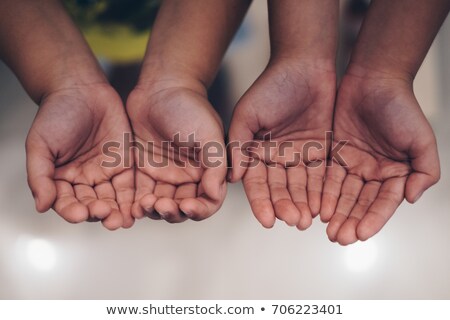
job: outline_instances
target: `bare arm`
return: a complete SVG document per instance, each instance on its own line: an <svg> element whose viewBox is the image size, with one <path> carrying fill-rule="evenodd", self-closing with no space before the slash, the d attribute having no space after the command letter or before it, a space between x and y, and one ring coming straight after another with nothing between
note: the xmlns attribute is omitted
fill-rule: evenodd
<svg viewBox="0 0 450 320"><path fill-rule="evenodd" d="M339 2L335 0L319 0L315 1L305 0L269 0L269 17L270 27L271 49L272 58L283 57L289 57L299 60L303 59L307 61L320 61L325 62L334 68L337 46L337 40L339 9Z"/></svg>
<svg viewBox="0 0 450 320"><path fill-rule="evenodd" d="M47 93L59 88L75 84L106 81L94 57L79 31L73 23L60 2L56 0L37 1L29 0L21 0L13 1L1 0L0 5L0 56L18 77L25 89L35 102L39 103L42 97Z"/></svg>
<svg viewBox="0 0 450 320"><path fill-rule="evenodd" d="M26 145L28 182L34 196L37 211L43 212L52 207L60 216L71 223L101 220L105 227L112 230L122 226L129 227L133 224L130 209L134 191L133 169L119 165L109 170L101 164L104 157L101 146L110 141L121 141L122 134L131 132L126 114L119 97L109 85L91 51L59 1L55 0L38 1L30 0L7 1L3 0L0 3L0 55L19 78L27 92L40 107L28 135ZM102 190L94 190L94 185L103 185Z"/></svg>
<svg viewBox="0 0 450 320"><path fill-rule="evenodd" d="M151 35L138 84L127 100L127 109L134 132L136 140L145 142L150 141L154 142L155 148L147 151L158 156L164 148L164 141L174 141L174 137L181 132L183 141L193 133L202 147L212 142L219 144L221 149L225 150L223 128L219 117L207 100L206 90L213 81L223 55L250 4L248 0L198 0L194 1L174 0L165 0L162 4ZM218 158L220 165L213 167L201 162L201 166L186 165L183 169L171 159L166 167L160 168L150 165L138 166L135 174L136 194L133 214L137 219L145 215L157 219L161 218L171 222L181 222L187 219L200 220L207 218L217 211L223 202L226 192L226 156L223 152Z"/></svg>
<svg viewBox="0 0 450 320"><path fill-rule="evenodd" d="M336 103L333 127L335 142L346 140L347 144L342 150L342 155L346 162L346 168L336 166L328 168L325 183L321 214L323 221L330 220L327 230L330 240L346 245L359 240L366 240L381 230L405 198L411 203L416 202L426 190L440 179L440 167L435 136L414 95L412 83L419 68L450 7L450 0L373 0L364 22L348 68L340 86Z"/></svg>
<svg viewBox="0 0 450 320"><path fill-rule="evenodd" d="M236 30L241 22L251 2L247 0L223 0L215 1L201 0L197 1L165 0L162 4L152 32L144 61L140 79L140 83L152 82L155 76L163 74L167 77L183 78L187 77L196 79L206 87L210 85L216 73L223 55Z"/></svg>
<svg viewBox="0 0 450 320"><path fill-rule="evenodd" d="M355 66L370 70L391 74L408 79L413 79L422 63L439 29L446 17L450 9L450 0L373 0L359 36L350 64L350 70L353 71Z"/></svg>

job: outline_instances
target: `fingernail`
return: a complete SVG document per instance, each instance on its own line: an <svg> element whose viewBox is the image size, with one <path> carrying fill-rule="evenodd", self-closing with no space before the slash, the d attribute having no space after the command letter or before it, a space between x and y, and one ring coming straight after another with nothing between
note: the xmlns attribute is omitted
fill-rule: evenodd
<svg viewBox="0 0 450 320"><path fill-rule="evenodd" d="M34 199L37 212L38 210L39 212L40 205L39 198L35 197Z"/></svg>
<svg viewBox="0 0 450 320"><path fill-rule="evenodd" d="M423 194L423 191L417 195L414 200L413 203L415 203L420 199Z"/></svg>
<svg viewBox="0 0 450 320"><path fill-rule="evenodd" d="M161 218L165 220L167 218L168 214L167 213L163 213L159 212L157 213L159 214Z"/></svg>
<svg viewBox="0 0 450 320"><path fill-rule="evenodd" d="M192 213L191 212L183 211L183 213L187 218L192 219Z"/></svg>
<svg viewBox="0 0 450 320"><path fill-rule="evenodd" d="M190 215L191 217L191 213L186 211L183 211L184 214L189 217Z"/></svg>

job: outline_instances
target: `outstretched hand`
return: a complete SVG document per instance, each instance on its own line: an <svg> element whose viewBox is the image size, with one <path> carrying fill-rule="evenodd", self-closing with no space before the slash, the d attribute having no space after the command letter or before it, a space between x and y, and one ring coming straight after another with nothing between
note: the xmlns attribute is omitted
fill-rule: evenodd
<svg viewBox="0 0 450 320"><path fill-rule="evenodd" d="M229 134L230 147L235 140L239 142L240 148L233 147L229 150L232 160L232 169L229 179L233 183L243 178L244 187L254 215L263 226L269 228L275 223L276 218L284 221L289 225L304 230L311 225L313 217L319 214L327 151L326 132L331 130L333 109L336 89L334 66L322 66L318 64L300 64L296 61L284 60L271 63L238 103L234 112ZM248 141L260 142L246 158L246 151L242 149ZM268 134L270 134L270 142L275 144L270 153L263 145ZM301 154L301 162L292 154ZM289 147L283 149L283 144ZM292 162L297 163L291 167Z"/></svg>
<svg viewBox="0 0 450 320"><path fill-rule="evenodd" d="M221 120L207 100L206 91L201 85L191 85L187 83L174 83L163 81L149 87L137 86L128 99L127 108L135 136L136 182L136 195L132 213L135 218L149 217L153 219L163 219L171 223L182 222L189 219L198 221L209 217L217 211L223 203L226 193L226 177L227 164L223 130Z"/></svg>
<svg viewBox="0 0 450 320"><path fill-rule="evenodd" d="M321 219L329 222L327 232L329 239L344 245L370 238L378 232L391 217L405 197L409 203L415 203L425 190L437 182L440 176L440 169L435 136L419 105L414 96L411 82L407 80L392 78L385 75L366 77L357 76L350 73L345 76L339 90L334 120L334 131L335 143L341 140L348 140L347 144L340 152L345 163L335 163L327 169L322 200Z"/></svg>
<svg viewBox="0 0 450 320"><path fill-rule="evenodd" d="M112 161L104 154L102 149L105 143L112 141L121 143L124 133L131 133L129 123L123 106L119 97L109 85L101 83L97 84L75 86L59 90L45 96L27 137L26 143L28 182L34 196L37 210L42 213L52 207L64 219L72 223L101 220L105 227L112 230L121 227L130 227L134 220L131 215L131 207L134 196L133 167L124 167L123 162L111 168L103 166L103 162ZM122 144L115 152L124 156L125 152Z"/></svg>

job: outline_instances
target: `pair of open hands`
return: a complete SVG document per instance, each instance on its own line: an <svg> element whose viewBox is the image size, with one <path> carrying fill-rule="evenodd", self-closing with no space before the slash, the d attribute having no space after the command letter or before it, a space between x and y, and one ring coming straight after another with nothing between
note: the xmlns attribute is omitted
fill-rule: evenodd
<svg viewBox="0 0 450 320"><path fill-rule="evenodd" d="M221 122L218 116L208 103L205 91L189 82L165 80L154 84L136 87L130 95L125 108L115 90L106 83L97 83L89 85L77 85L57 90L45 96L28 135L26 144L28 181L34 197L37 210L43 213L52 207L61 217L70 222L101 221L106 228L113 230L121 227L130 228L136 219L146 215L155 219L164 219L170 222L180 222L187 219L200 220L208 217L218 210L224 200L226 191L226 154L222 155L222 166L215 168L206 168L192 155L179 148L177 157L169 156L167 167L153 167L149 161L149 156L154 161L162 162L161 158L166 156L163 142L172 141L176 133L181 141L188 141L189 134L193 133L202 141L220 141L225 151ZM146 149L132 148L125 138L133 133L136 140ZM181 160L197 161L199 165L182 167L176 162ZM120 163L112 166L111 151L121 156ZM109 142L119 143L120 147L110 150L105 149ZM140 158L144 161L142 166L135 166Z"/></svg>
<svg viewBox="0 0 450 320"><path fill-rule="evenodd" d="M310 154L303 155L304 165L293 167L285 167L285 158L276 153L271 154L269 159L260 156L264 161L245 170L236 165L243 158L236 152L232 158L233 166L231 181L236 181L242 178L249 202L256 217L265 227L271 227L277 218L301 230L309 228L313 218L320 214L321 221L328 222L327 232L329 239L345 245L370 238L380 230L393 214L404 198L414 204L424 191L439 180L440 170L435 136L413 93L412 79L364 69L357 66L350 66L336 93L336 75L333 67L287 61L270 65L244 96L236 107L230 131L230 140L248 140L271 132L271 139L280 144L291 140L296 152L305 151L304 147L312 141L317 143ZM327 141L326 131L333 131L332 141Z"/></svg>
<svg viewBox="0 0 450 320"><path fill-rule="evenodd" d="M329 149L315 150L312 163L287 168L276 156L267 159L261 154L256 165L247 168L241 164L245 157L239 149L232 149L229 154L232 166L227 179L232 182L243 179L245 190L256 218L266 227L271 227L277 218L303 230L310 226L313 217L320 214L322 221L329 221L327 232L330 239L345 244L369 238L381 229L405 197L410 202L415 202L422 192L439 180L439 162L434 134L414 97L411 83L406 80L375 73L370 77L349 73L343 79L336 98L336 76L334 71L312 64L284 61L270 64L239 102L235 110L229 134L229 140L243 142L260 139L270 132L272 140L278 143L290 141L299 152L307 142L316 141L325 146L344 140L348 141L339 153L346 163L330 163ZM52 208L68 222L101 221L108 230L132 226L134 219L146 216L171 222L181 222L187 219L200 220L209 217L219 209L226 195L227 158L225 153L215 157L220 166L207 167L202 160L202 148L196 155L181 148L175 149L176 157L169 157L167 166L157 168L144 161L138 165L143 150L119 147L117 152L134 160L135 165L106 167L101 164L109 160L102 147L109 141L123 142L124 133L132 133L135 140L144 146L143 154L157 159L165 156L163 141L173 141L174 135L178 133L181 141L187 141L190 134L195 133L195 139L202 147L212 140L225 149L223 129L220 119L207 100L206 89L196 81L169 79L150 84L137 86L130 95L125 109L115 91L106 83L60 89L47 95L42 102L27 139L27 167L29 184L35 198L37 210L42 212ZM334 141L326 141L325 132L334 130ZM179 158L195 165L179 166Z"/></svg>

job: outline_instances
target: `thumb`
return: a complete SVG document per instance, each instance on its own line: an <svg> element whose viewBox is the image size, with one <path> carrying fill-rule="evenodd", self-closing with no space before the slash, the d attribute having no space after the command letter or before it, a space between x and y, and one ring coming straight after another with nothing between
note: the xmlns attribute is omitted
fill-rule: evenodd
<svg viewBox="0 0 450 320"><path fill-rule="evenodd" d="M227 148L228 155L230 159L231 168L228 173L227 180L232 183L237 182L242 179L248 167L249 157L247 154L247 150L253 142L254 134L250 128L247 120L250 120L239 112L239 107L238 105L232 119L229 131L229 140Z"/></svg>
<svg viewBox="0 0 450 320"><path fill-rule="evenodd" d="M212 200L221 200L222 194L222 189L226 179L227 167L227 162L225 146L220 140L214 139L204 145L200 153L201 155L202 165L205 170L202 176L201 181L204 191Z"/></svg>
<svg viewBox="0 0 450 320"><path fill-rule="evenodd" d="M36 210L41 213L49 210L52 206L56 198L56 188L53 177L55 169L53 157L48 147L40 145L37 143L31 143L29 138L27 139L26 148L26 160L28 183L35 200Z"/></svg>
<svg viewBox="0 0 450 320"><path fill-rule="evenodd" d="M413 147L411 150L411 164L413 172L409 176L406 183L405 196L406 200L411 203L415 203L427 189L438 182L440 178L440 165L437 147L435 139L431 143L427 143L424 147Z"/></svg>

